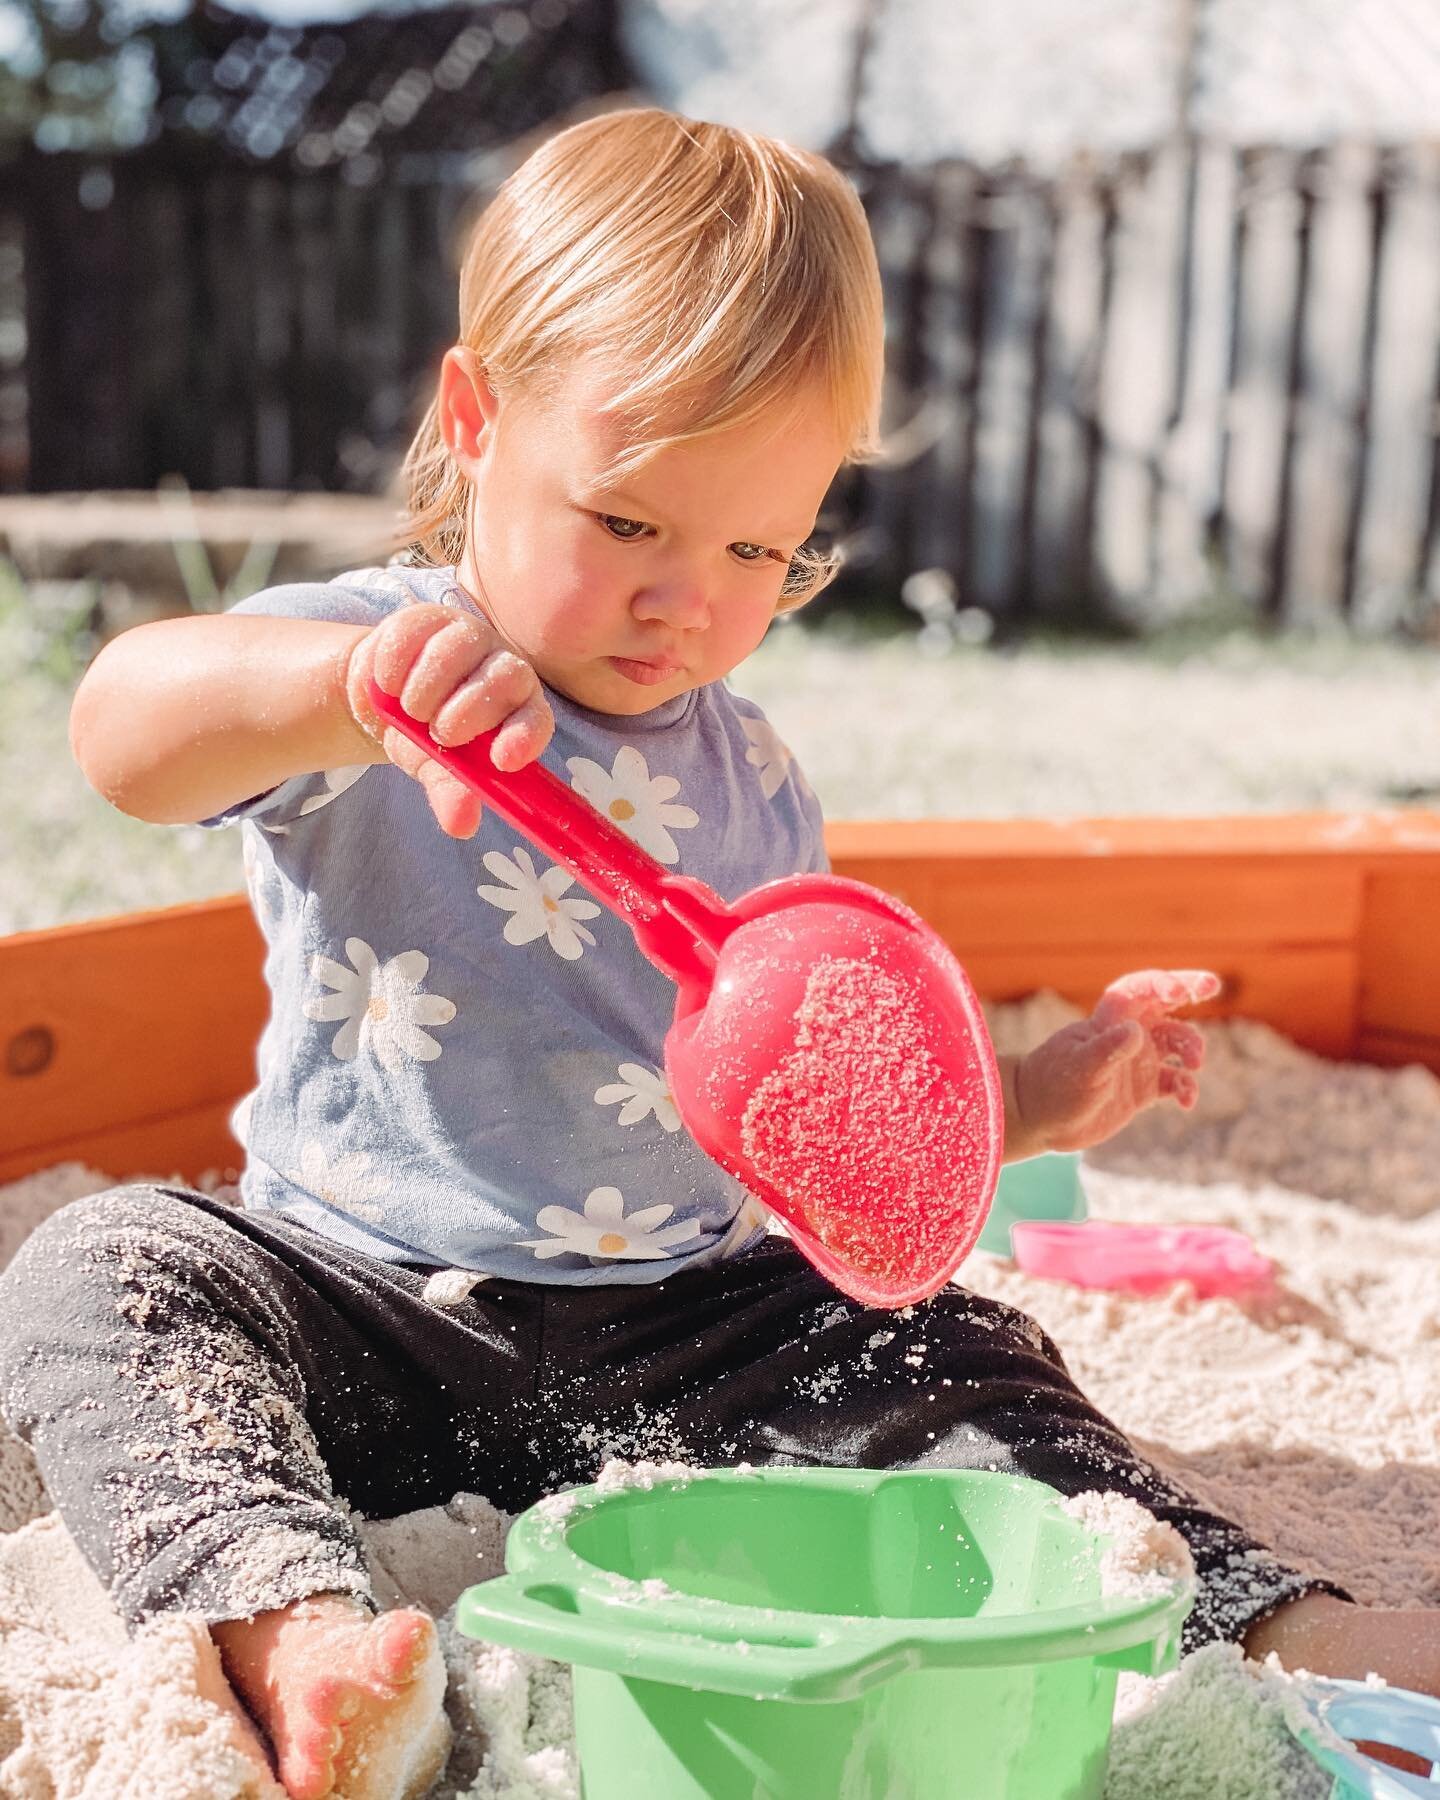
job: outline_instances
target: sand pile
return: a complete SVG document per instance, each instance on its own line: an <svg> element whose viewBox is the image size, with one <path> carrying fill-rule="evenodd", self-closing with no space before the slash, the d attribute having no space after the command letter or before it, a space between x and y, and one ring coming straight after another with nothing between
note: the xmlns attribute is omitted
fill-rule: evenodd
<svg viewBox="0 0 1440 1800"><path fill-rule="evenodd" d="M963 1271L968 1285L1030 1310L1059 1341L1081 1386L1160 1460L1287 1555L1381 1605L1440 1605L1440 1081L1419 1070L1387 1072L1321 1063L1256 1025L1211 1027L1210 1075L1196 1116L1154 1113L1093 1159L1087 1182L1093 1214L1108 1218L1219 1223L1248 1231L1282 1271L1274 1293L1248 1302L1198 1301L1181 1289L1152 1300L1097 1294L1039 1281L980 1254ZM26 1457L0 1442L0 1611L0 1795L6 1800L261 1800L235 1770L219 1714L204 1701L187 1626L174 1621L127 1642L94 1581L54 1518L34 1518L44 1503ZM1317 1800L1329 1787L1295 1751L1281 1716L1289 1686L1277 1675L1260 1679L1224 1647L1201 1653L1163 1684L1125 1680L1107 1800ZM578 1790L569 1746L565 1673L503 1650L469 1644L445 1629L457 1747L440 1794L447 1800L573 1800ZM384 1591L419 1599L442 1616L462 1587L500 1568L504 1520L483 1502L465 1497L449 1506L367 1528ZM0 1257L54 1205L104 1184L93 1172L67 1167L0 1190ZM997 1039L1015 1046L1057 1024L1064 1010L1043 1000L997 1017Z"/></svg>

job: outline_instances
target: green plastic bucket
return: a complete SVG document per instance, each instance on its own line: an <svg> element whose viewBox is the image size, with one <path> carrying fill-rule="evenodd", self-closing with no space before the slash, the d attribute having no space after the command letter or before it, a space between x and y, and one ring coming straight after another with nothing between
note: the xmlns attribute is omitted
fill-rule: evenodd
<svg viewBox="0 0 1440 1800"><path fill-rule="evenodd" d="M1004 1165L977 1247L1006 1259L1013 1254L1011 1230L1016 1222L1035 1220L1050 1222L1084 1222L1088 1212L1081 1174L1080 1153L1051 1152Z"/></svg>
<svg viewBox="0 0 1440 1800"><path fill-rule="evenodd" d="M586 1800L1098 1800L1103 1788L1118 1670L1154 1675L1171 1667L1192 1595L1187 1586L1142 1599L1101 1597L1102 1540L1064 1512L1053 1489L1027 1479L983 1472L889 1472L786 1468L712 1473L607 1493L586 1487L528 1510L513 1527L506 1550L508 1575L467 1590L458 1607L462 1632L574 1664L575 1732Z"/></svg>

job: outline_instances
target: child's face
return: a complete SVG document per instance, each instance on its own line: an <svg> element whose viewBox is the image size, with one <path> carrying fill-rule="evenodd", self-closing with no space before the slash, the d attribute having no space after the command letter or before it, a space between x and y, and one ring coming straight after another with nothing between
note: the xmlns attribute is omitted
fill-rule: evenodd
<svg viewBox="0 0 1440 1800"><path fill-rule="evenodd" d="M587 708L613 714L637 714L729 672L757 646L774 616L790 555L808 536L844 452L820 394L801 394L788 418L766 420L667 448L613 489L600 476L624 443L602 407L614 385L583 369L553 399L494 394L465 352L451 352L441 390L441 408L457 458L471 481L471 513L460 577L508 644L532 663L546 683Z"/></svg>

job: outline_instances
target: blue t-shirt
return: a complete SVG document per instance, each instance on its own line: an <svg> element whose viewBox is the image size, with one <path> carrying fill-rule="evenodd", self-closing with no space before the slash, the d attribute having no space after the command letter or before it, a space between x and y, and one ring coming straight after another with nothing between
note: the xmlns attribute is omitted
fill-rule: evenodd
<svg viewBox="0 0 1440 1800"><path fill-rule="evenodd" d="M439 830L417 782L382 763L300 775L206 823L242 822L248 891L266 941L272 1012L258 1051L258 1087L236 1114L248 1157L241 1188L247 1207L274 1210L386 1261L454 1267L528 1281L597 1284L654 1281L682 1267L736 1253L761 1235L764 1217L741 1185L706 1157L679 1122L661 1063L676 990L639 952L628 927L488 808L475 838L454 841ZM557 727L542 761L666 866L708 882L727 900L778 876L826 867L819 803L759 708L714 682L630 718L596 713L548 691ZM361 569L328 583L276 587L240 603L234 612L371 625L416 599L465 606L449 570Z"/></svg>

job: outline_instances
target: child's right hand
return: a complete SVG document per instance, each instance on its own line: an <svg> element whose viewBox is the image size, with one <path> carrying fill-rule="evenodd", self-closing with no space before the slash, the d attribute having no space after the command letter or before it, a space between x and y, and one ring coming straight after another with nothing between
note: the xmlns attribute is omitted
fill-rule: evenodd
<svg viewBox="0 0 1440 1800"><path fill-rule="evenodd" d="M453 747L499 727L491 748L492 762L502 770L516 770L541 755L553 732L554 718L533 667L504 646L486 620L431 602L401 608L365 635L350 654L346 672L346 697L357 724L381 745L389 761L422 784L435 819L447 834L460 839L475 835L482 815L481 798L378 715L369 697L369 680L397 698L412 716L426 723L438 742Z"/></svg>

